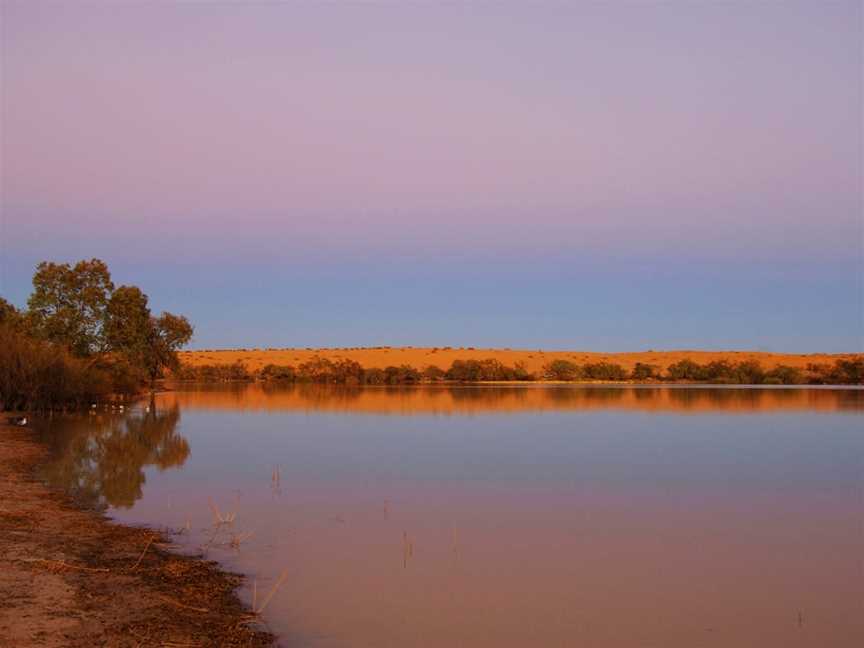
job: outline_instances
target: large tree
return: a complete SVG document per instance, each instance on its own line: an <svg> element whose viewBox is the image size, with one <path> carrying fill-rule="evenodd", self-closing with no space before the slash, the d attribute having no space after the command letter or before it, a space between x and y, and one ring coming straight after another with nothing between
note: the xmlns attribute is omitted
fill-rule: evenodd
<svg viewBox="0 0 864 648"><path fill-rule="evenodd" d="M166 312L155 318L151 313L147 296L136 286L114 286L107 265L101 260L93 259L73 265L43 262L38 265L33 278L34 290L29 299L28 321L37 337L66 346L75 356L90 357L108 353L124 359L135 369L145 374L152 381L159 377L165 368L178 368L177 350L191 340L193 328L186 318ZM3 312L12 311L4 305Z"/></svg>
<svg viewBox="0 0 864 648"><path fill-rule="evenodd" d="M107 349L124 356L130 364L144 371L152 382L161 375L164 368L176 369L179 365L177 350L190 341L194 329L186 318L166 312L157 317L152 317L148 304L148 297L139 288L132 286L120 286L113 292L107 306L104 330Z"/></svg>
<svg viewBox="0 0 864 648"><path fill-rule="evenodd" d="M28 300L29 316L34 333L44 339L66 346L73 354L84 357L105 350L102 329L110 296L114 288L107 265L100 259L77 262L74 267L67 263L42 262L38 265L33 278L33 292Z"/></svg>
<svg viewBox="0 0 864 648"><path fill-rule="evenodd" d="M151 312L148 306L148 297L136 286L121 286L115 289L107 305L104 329L106 348L110 351L124 355L131 364L144 369L152 336Z"/></svg>
<svg viewBox="0 0 864 648"><path fill-rule="evenodd" d="M149 375L151 382L161 375L164 368L177 370L180 364L177 351L191 340L194 330L190 322L184 317L167 312L163 312L158 318L151 318L151 336L145 368Z"/></svg>

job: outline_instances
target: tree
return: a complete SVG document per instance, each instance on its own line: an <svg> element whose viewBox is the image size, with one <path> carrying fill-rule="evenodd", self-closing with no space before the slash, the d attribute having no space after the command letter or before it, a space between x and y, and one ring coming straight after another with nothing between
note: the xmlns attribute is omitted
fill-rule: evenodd
<svg viewBox="0 0 864 648"><path fill-rule="evenodd" d="M153 317L148 306L148 297L139 288L132 286L121 286L113 292L107 305L103 332L107 350L123 355L131 365L144 371L151 382L162 375L163 368L176 370L180 367L177 350L191 340L193 328L186 318L165 312L157 318Z"/></svg>
<svg viewBox="0 0 864 648"><path fill-rule="evenodd" d="M194 328L186 318L164 311L159 317L150 319L150 335L144 367L150 377L151 383L162 374L164 368L175 370L179 368L179 358L176 352L190 341L194 332Z"/></svg>
<svg viewBox="0 0 864 648"><path fill-rule="evenodd" d="M33 278L34 290L28 301L29 312L34 332L39 337L66 346L73 354L85 357L104 350L104 341L102 329L109 297L114 288L107 265L101 260L93 259L89 261L80 261L73 267L66 263L43 262L39 264Z"/></svg>
<svg viewBox="0 0 864 648"><path fill-rule="evenodd" d="M147 297L139 288L132 286L119 286L113 293L107 305L104 332L107 349L113 352L121 353L135 366L146 367L148 352L151 345L153 324Z"/></svg>

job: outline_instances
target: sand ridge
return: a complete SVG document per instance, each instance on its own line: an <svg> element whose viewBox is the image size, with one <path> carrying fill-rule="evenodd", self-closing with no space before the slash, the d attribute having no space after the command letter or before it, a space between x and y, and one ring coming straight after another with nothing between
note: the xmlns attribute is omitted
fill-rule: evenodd
<svg viewBox="0 0 864 648"><path fill-rule="evenodd" d="M605 353L601 352L526 350L465 347L355 347L351 348L310 348L210 350L206 349L180 352L181 362L192 366L242 363L252 372L268 364L296 366L317 356L333 361L348 359L358 362L365 368L381 368L406 364L421 370L431 365L447 370L454 360L481 360L492 358L512 367L519 361L530 372L538 372L548 363L557 359L565 359L580 364L602 362L616 363L630 371L637 362L656 365L662 369L683 359L689 359L700 364L723 360L735 363L752 360L760 362L765 370L769 370L781 364L804 369L810 364L832 364L839 359L861 358L861 354L785 354L755 351L708 351L686 350Z"/></svg>

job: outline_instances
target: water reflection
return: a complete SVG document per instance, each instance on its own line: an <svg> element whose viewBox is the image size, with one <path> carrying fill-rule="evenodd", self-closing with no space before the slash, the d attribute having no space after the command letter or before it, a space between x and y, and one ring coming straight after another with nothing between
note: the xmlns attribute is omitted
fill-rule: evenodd
<svg viewBox="0 0 864 648"><path fill-rule="evenodd" d="M104 507L119 521L183 529L176 542L194 553L202 550L248 577L247 602L260 601L281 582L264 616L286 645L314 648L593 646L663 646L667 648L798 648L863 646L861 547L862 390L794 389L491 386L487 387L344 388L321 386L219 385L157 394L159 412L58 421L45 439L53 445L48 479Z"/></svg>
<svg viewBox="0 0 864 648"><path fill-rule="evenodd" d="M176 385L178 390L161 395L162 402L178 403L185 407L224 410L321 411L401 415L424 414L459 414L555 410L590 410L611 409L656 412L696 413L716 411L747 413L761 411L795 410L820 411L864 411L864 390L843 388L726 388L695 386L492 386L353 387L310 384L284 385L239 383L228 385Z"/></svg>
<svg viewBox="0 0 864 648"><path fill-rule="evenodd" d="M43 468L43 478L52 486L71 494L84 505L101 510L111 507L129 508L142 497L142 490L146 480L143 468L156 465L160 470L182 466L190 454L190 445L176 430L180 417L180 408L175 404L158 410L152 402L148 408L126 414L113 413L89 415L45 423L41 431L44 441L50 450L50 459ZM61 425L63 434L55 433Z"/></svg>

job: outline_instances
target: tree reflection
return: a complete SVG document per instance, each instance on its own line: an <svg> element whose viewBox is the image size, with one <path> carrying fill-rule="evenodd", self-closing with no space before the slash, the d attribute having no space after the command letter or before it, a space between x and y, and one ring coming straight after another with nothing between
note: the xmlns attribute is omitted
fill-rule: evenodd
<svg viewBox="0 0 864 648"><path fill-rule="evenodd" d="M44 433L45 439L50 448L50 458L44 468L43 476L51 486L61 488L86 506L101 510L110 506L129 508L142 496L142 489L146 479L144 468L153 465L160 470L182 466L190 454L189 443L175 431L180 418L179 406L157 410L152 400L150 407L140 413L100 415L54 422Z"/></svg>

